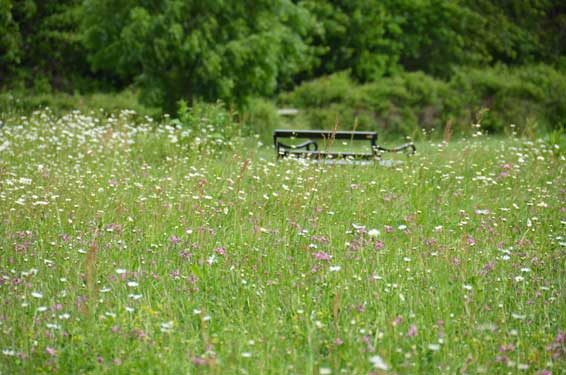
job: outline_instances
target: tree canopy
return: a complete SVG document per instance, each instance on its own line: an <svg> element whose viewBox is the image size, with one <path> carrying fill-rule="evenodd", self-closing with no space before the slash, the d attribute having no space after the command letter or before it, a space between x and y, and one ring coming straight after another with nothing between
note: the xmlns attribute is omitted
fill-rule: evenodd
<svg viewBox="0 0 566 375"><path fill-rule="evenodd" d="M268 96L306 80L348 70L358 82L370 82L402 72L420 71L438 78L450 78L459 67L494 66L498 64L519 65L544 62L562 70L566 65L566 3L549 0L286 0L213 0L207 1L185 0L0 0L0 88L24 86L37 89L56 89L72 92L103 87L117 89L132 85L139 86L143 101L172 110L179 99L212 101L221 99L229 103L242 104L251 96Z"/></svg>
<svg viewBox="0 0 566 375"><path fill-rule="evenodd" d="M144 98L150 103L163 103L170 108L178 98L192 99L196 97L206 100L220 99L239 102L251 95L268 95L273 93L280 82L285 82L309 65L311 57L307 42L307 34L314 24L310 15L305 9L286 0L234 1L188 1L182 0L117 2L105 0L92 0L85 3L85 18L82 26L85 34L85 44L90 51L89 59L94 69L117 74L124 79L134 79L143 89Z"/></svg>

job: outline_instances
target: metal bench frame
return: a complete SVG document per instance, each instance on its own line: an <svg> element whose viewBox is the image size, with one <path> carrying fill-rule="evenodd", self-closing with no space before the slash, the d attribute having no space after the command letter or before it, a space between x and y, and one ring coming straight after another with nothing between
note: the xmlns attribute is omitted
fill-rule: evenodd
<svg viewBox="0 0 566 375"><path fill-rule="evenodd" d="M326 159L354 159L371 160L380 159L383 152L399 152L407 150L411 154L416 153L416 148L413 143L409 142L394 148L386 148L377 145L377 133L372 131L345 131L323 130L290 130L278 129L273 132L273 139L278 158L292 157L303 158ZM345 140L369 141L371 146L371 152L350 152L328 151L320 150L316 140L324 140L325 144L330 145L336 140ZM285 138L306 139L306 141L296 145L287 145L279 141L280 138Z"/></svg>

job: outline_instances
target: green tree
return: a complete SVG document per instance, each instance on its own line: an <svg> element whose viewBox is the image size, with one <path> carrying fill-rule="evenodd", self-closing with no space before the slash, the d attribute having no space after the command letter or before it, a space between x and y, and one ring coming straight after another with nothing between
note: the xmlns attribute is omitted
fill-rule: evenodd
<svg viewBox="0 0 566 375"><path fill-rule="evenodd" d="M251 95L271 95L279 84L289 81L294 74L308 67L311 60L309 47L304 38L312 25L311 17L305 9L287 0L260 0L256 1L238 0L228 2L221 0L199 1L173 0L162 1L134 0L117 2L110 0L90 0L85 3L83 30L93 68L104 71L117 72L122 78L135 80L142 89L142 98L145 102L162 105L168 110L173 110L179 99L193 100L197 98L210 101L220 99L230 102L242 103Z"/></svg>
<svg viewBox="0 0 566 375"><path fill-rule="evenodd" d="M314 45L319 53L319 63L314 71L313 77L350 69L353 78L363 82L377 79L384 75L393 75L403 70L412 71L423 71L435 76L449 78L457 67L494 65L498 63L513 64L524 64L536 62L559 62L566 49L566 4L549 0L327 0L304 0L303 4L316 18L320 26L314 38Z"/></svg>
<svg viewBox="0 0 566 375"><path fill-rule="evenodd" d="M482 60L482 48L477 44L479 37L474 27L481 16L456 1L436 0L386 0L382 1L352 0L336 0L330 1L306 0L305 5L315 16L322 26L314 41L320 53L320 65L316 71L317 75L326 74L348 69L352 72L352 76L360 81L371 81L386 75L392 75L404 70L420 70L441 76L448 76L454 66L476 63Z"/></svg>
<svg viewBox="0 0 566 375"><path fill-rule="evenodd" d="M551 26L546 21L553 6L551 0L465 0L465 5L479 16L474 26L476 31L477 39L481 41L482 47L489 63L521 64L532 63L550 57L546 52L543 42L546 27Z"/></svg>
<svg viewBox="0 0 566 375"><path fill-rule="evenodd" d="M52 86L58 89L73 90L78 77L88 74L88 68L78 29L81 0L24 0L20 1L0 0L0 72L5 79L0 78L0 85L17 82L40 89L48 89Z"/></svg>
<svg viewBox="0 0 566 375"><path fill-rule="evenodd" d="M13 66L19 63L21 58L21 38L17 21L14 18L12 14L12 5L11 0L0 0L0 88L7 83L9 75L13 73Z"/></svg>
<svg viewBox="0 0 566 375"><path fill-rule="evenodd" d="M402 39L401 18L391 13L385 2L358 0L343 0L329 1L307 0L303 4L316 18L319 23L319 27L314 37L314 44L317 48L319 63L313 74L317 76L344 70L351 70L353 76L358 79L364 81L378 78L387 73L391 73L399 70L399 60L402 48L401 39Z"/></svg>

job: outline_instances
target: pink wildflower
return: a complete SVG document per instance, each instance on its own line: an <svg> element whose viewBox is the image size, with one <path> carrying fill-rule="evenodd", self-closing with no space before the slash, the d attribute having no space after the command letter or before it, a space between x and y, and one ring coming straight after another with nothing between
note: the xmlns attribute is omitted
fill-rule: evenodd
<svg viewBox="0 0 566 375"><path fill-rule="evenodd" d="M220 255L225 256L226 254L226 252L224 248L220 247L214 249L214 252Z"/></svg>
<svg viewBox="0 0 566 375"><path fill-rule="evenodd" d="M180 277L180 270L178 269L173 271L170 274L171 277L175 279L181 278Z"/></svg>
<svg viewBox="0 0 566 375"><path fill-rule="evenodd" d="M199 357L193 357L191 360L191 362L195 365L199 366L203 366L207 364L207 360L205 358Z"/></svg>
<svg viewBox="0 0 566 375"><path fill-rule="evenodd" d="M318 252L313 254L316 260L320 260L327 261L331 260L332 256L330 254L323 252Z"/></svg>
<svg viewBox="0 0 566 375"><path fill-rule="evenodd" d="M401 316L397 316L393 322L392 323L392 324L394 327L397 326L403 322L403 317Z"/></svg>
<svg viewBox="0 0 566 375"><path fill-rule="evenodd" d="M412 324L409 328L408 333L407 331L407 336L409 337L413 337L418 335L417 326L414 324Z"/></svg>

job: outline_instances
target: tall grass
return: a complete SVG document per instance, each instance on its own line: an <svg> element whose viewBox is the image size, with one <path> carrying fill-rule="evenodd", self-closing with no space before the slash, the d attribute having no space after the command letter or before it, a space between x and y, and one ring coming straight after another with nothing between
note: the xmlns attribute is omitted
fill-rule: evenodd
<svg viewBox="0 0 566 375"><path fill-rule="evenodd" d="M128 112L102 120L78 112L59 117L44 111L25 118L8 119L0 134L0 373L227 374L454 374L563 373L566 365L566 243L565 162L548 143L478 137L444 144L418 144L419 153L396 168L307 164L292 160L276 162L273 150L257 148L247 140L208 141L206 127L198 133L151 123L132 124Z"/></svg>

